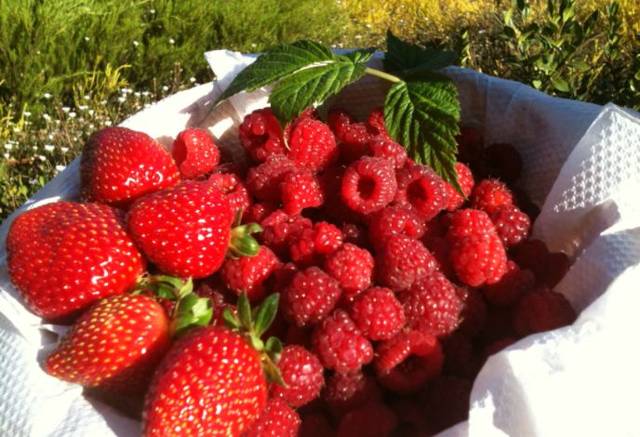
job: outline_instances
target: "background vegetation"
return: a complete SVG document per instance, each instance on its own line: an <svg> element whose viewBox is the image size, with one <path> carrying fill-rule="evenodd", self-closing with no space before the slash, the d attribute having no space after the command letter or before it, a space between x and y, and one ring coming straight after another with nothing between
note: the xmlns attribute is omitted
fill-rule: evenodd
<svg viewBox="0 0 640 437"><path fill-rule="evenodd" d="M7 215L77 155L87 135L96 129L116 123L154 101L179 90L213 79L201 53L214 47L256 52L282 41L311 38L339 47L374 46L382 44L387 27L405 38L427 45L449 47L460 54L460 64L491 74L522 81L549 93L600 103L611 101L630 107L640 108L640 4L635 0L552 0L548 1L442 0L216 0L209 2L193 0L6 0L0 1L0 218Z"/></svg>

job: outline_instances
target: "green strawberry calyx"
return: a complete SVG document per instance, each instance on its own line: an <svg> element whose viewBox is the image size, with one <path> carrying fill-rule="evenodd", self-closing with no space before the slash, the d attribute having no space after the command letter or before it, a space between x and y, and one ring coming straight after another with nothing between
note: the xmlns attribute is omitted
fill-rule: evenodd
<svg viewBox="0 0 640 437"><path fill-rule="evenodd" d="M283 348L281 341L275 337L269 337L265 342L261 338L271 325L275 319L277 313L279 298L279 294L275 293L265 298L261 305L253 309L251 307L247 295L243 293L238 297L237 308L237 314L235 314L228 308L224 309L223 316L224 322L228 328L243 335L252 347L259 352L264 370L268 380L281 385L285 385L277 365Z"/></svg>
<svg viewBox="0 0 640 437"><path fill-rule="evenodd" d="M253 235L263 231L262 227L256 223L251 223L249 224L241 225L234 227L231 231L231 235L229 247L231 255L236 257L249 256L256 256L260 249L260 245Z"/></svg>

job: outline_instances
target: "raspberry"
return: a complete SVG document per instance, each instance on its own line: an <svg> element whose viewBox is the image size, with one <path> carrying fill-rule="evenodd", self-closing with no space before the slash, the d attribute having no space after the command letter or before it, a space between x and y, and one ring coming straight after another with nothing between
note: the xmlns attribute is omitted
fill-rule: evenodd
<svg viewBox="0 0 640 437"><path fill-rule="evenodd" d="M403 290L408 288L415 282L431 274L437 267L437 263L435 259L420 241L400 235L389 237L378 252L376 258L376 266L378 279L381 284L395 291Z"/></svg>
<svg viewBox="0 0 640 437"><path fill-rule="evenodd" d="M287 157L294 162L313 171L318 171L328 167L334 162L338 155L338 151L335 138L329 127L322 122L313 118L303 116L294 121L291 126L291 131L286 152Z"/></svg>
<svg viewBox="0 0 640 437"><path fill-rule="evenodd" d="M385 207L391 202L396 194L397 186L393 167L391 161L381 158L363 157L356 161L347 168L342 179L341 190L342 201L352 210L362 214L369 214Z"/></svg>
<svg viewBox="0 0 640 437"><path fill-rule="evenodd" d="M326 403L334 416L341 417L346 413L370 401L378 401L382 399L382 394L374 378L359 372L345 374L339 373L335 373L327 379L327 384L321 396Z"/></svg>
<svg viewBox="0 0 640 437"><path fill-rule="evenodd" d="M458 183L464 194L465 198L455 189L453 185L446 183L445 186L447 201L447 206L444 208L448 211L453 211L461 207L464 203L466 197L469 197L473 189L474 183L473 175L470 169L462 163L458 162L455 167Z"/></svg>
<svg viewBox="0 0 640 437"><path fill-rule="evenodd" d="M525 336L535 333L556 329L573 323L576 318L576 314L571 305L562 294L543 288L527 294L520 299L514 311L513 318L513 325L515 330L518 335Z"/></svg>
<svg viewBox="0 0 640 437"><path fill-rule="evenodd" d="M303 209L322 206L323 200L323 195L318 181L315 176L311 171L304 169L288 172L283 178L280 184L281 196L284 211L288 214L292 215L301 213Z"/></svg>
<svg viewBox="0 0 640 437"><path fill-rule="evenodd" d="M495 209L490 215L492 221L505 247L511 247L527 239L530 230L531 222L528 216L513 205L504 205Z"/></svg>
<svg viewBox="0 0 640 437"><path fill-rule="evenodd" d="M210 298L213 309L212 324L224 325L223 313L226 308L230 309L234 314L236 311L236 307L231 303L231 296L235 297L218 279L212 284L202 283L196 287L194 292L200 297ZM171 301L171 305L175 306L175 301ZM172 314L171 310L168 314Z"/></svg>
<svg viewBox="0 0 640 437"><path fill-rule="evenodd" d="M265 408L259 417L243 435L245 437L297 437L299 428L301 424L301 420L297 412L292 409L283 401L279 399L270 399L267 403Z"/></svg>
<svg viewBox="0 0 640 437"><path fill-rule="evenodd" d="M205 175L214 170L219 163L220 159L220 153L208 131L203 129L195 128L187 128L178 134L173 144L172 154L182 176L189 179L197 178Z"/></svg>
<svg viewBox="0 0 640 437"><path fill-rule="evenodd" d="M273 204L269 203L255 203L250 205L243 216L243 223L262 223L265 218L275 211L278 207Z"/></svg>
<svg viewBox="0 0 640 437"><path fill-rule="evenodd" d="M464 304L458 295L456 287L443 275L439 272L435 271L428 276L414 283L410 289L399 294L399 299L403 306L407 320L407 325L411 328L435 336L446 336L455 330L460 322L460 315Z"/></svg>
<svg viewBox="0 0 640 437"><path fill-rule="evenodd" d="M509 189L500 181L493 179L484 179L477 184L472 191L471 200L471 204L473 208L482 210L488 213L492 213L500 206L513 204L513 195Z"/></svg>
<svg viewBox="0 0 640 437"><path fill-rule="evenodd" d="M300 407L310 402L319 396L324 384L323 368L318 358L302 346L294 345L289 345L283 349L278 366L285 385L273 384L271 387L271 396L285 400L291 407L296 408Z"/></svg>
<svg viewBox="0 0 640 437"><path fill-rule="evenodd" d="M350 114L341 109L336 109L332 108L329 112L328 117L328 122L337 139L340 144L340 155L342 160L346 162L351 162L366 154L369 150L368 145L371 138L371 135L364 123L359 123L355 122Z"/></svg>
<svg viewBox="0 0 640 437"><path fill-rule="evenodd" d="M393 162L395 169L402 169L407 160L407 153L404 147L391 139L385 135L379 135L372 138L369 143L369 154L374 157L387 159Z"/></svg>
<svg viewBox="0 0 640 437"><path fill-rule="evenodd" d="M284 156L278 155L270 157L264 162L257 166L250 169L246 179L247 189L257 198L262 201L278 203L281 199L280 185L286 175L290 172L296 169L295 164Z"/></svg>
<svg viewBox="0 0 640 437"><path fill-rule="evenodd" d="M371 285L374 266L374 260L372 255L365 249L360 248L350 243L345 243L342 247L327 257L324 264L325 271L338 281L346 296L350 298L360 293Z"/></svg>
<svg viewBox="0 0 640 437"><path fill-rule="evenodd" d="M470 397L472 385L468 380L452 376L442 376L431 381L425 395L424 404L431 433L435 434L467 419L469 410Z"/></svg>
<svg viewBox="0 0 640 437"><path fill-rule="evenodd" d="M485 161L487 165L489 174L493 177L498 178L510 184L514 183L520 176L522 171L523 165L522 159L519 153L511 144L501 143L497 143L491 145L485 149L484 153Z"/></svg>
<svg viewBox="0 0 640 437"><path fill-rule="evenodd" d="M444 358L444 373L471 378L475 377L481 366L480 357L476 355L473 346L471 339L467 336L459 333L455 333L443 341Z"/></svg>
<svg viewBox="0 0 640 437"><path fill-rule="evenodd" d="M507 271L503 277L496 283L491 285L485 285L482 290L487 301L491 304L497 306L509 306L513 304L525 293L533 289L535 282L535 277L530 270L520 269L516 263L510 260L507 264Z"/></svg>
<svg viewBox="0 0 640 437"><path fill-rule="evenodd" d="M355 436L362 437L386 437L390 436L397 426L398 422L397 417L393 411L380 402L370 402L346 414L341 420L338 427L337 437L351 437Z"/></svg>
<svg viewBox="0 0 640 437"><path fill-rule="evenodd" d="M430 238L426 238L422 240L427 248L432 254L436 260L438 269L447 277L456 277L450 259L450 244L444 237L432 237Z"/></svg>
<svg viewBox="0 0 640 437"><path fill-rule="evenodd" d="M461 323L457 331L470 337L474 337L481 333L487 321L487 306L480 291L475 289L468 289L464 287L457 287L457 293L463 304L463 308L460 315Z"/></svg>
<svg viewBox="0 0 640 437"><path fill-rule="evenodd" d="M292 260L299 265L304 266L318 264L323 256L333 253L342 245L343 237L342 232L336 226L326 222L319 222L314 224L313 228L305 228L300 235L292 241L289 248L289 252Z"/></svg>
<svg viewBox="0 0 640 437"><path fill-rule="evenodd" d="M237 258L227 258L221 268L220 275L226 286L237 294L245 292L251 302L256 302L262 299L265 294L264 282L273 272L277 268L279 261L275 254L266 246L261 246L258 252L255 256L245 256Z"/></svg>
<svg viewBox="0 0 640 437"><path fill-rule="evenodd" d="M406 321L402 304L397 299L392 291L386 288L375 287L369 289L358 296L353 303L349 311L351 318L366 337L372 341L387 340L395 336L404 326Z"/></svg>
<svg viewBox="0 0 640 437"><path fill-rule="evenodd" d="M414 330L402 332L395 337L380 344L376 350L376 358L374 365L379 382L385 387L395 392L404 393L410 393L418 391L425 383L439 375L442 369L444 359L441 347L436 337Z"/></svg>
<svg viewBox="0 0 640 437"><path fill-rule="evenodd" d="M395 199L398 204L412 207L427 221L433 218L442 210L446 207L448 202L445 182L429 168L418 164L409 164L397 172L397 182L398 186Z"/></svg>
<svg viewBox="0 0 640 437"><path fill-rule="evenodd" d="M355 324L344 310L338 309L316 326L312 335L313 349L318 355L324 367L342 373L357 372L362 366L368 364L373 358L373 349L371 344L362 334Z"/></svg>
<svg viewBox="0 0 640 437"><path fill-rule="evenodd" d="M552 253L548 251L545 243L539 240L528 240L512 248L513 259L521 268L531 270L534 274L539 282L549 287L554 287L564 277L570 266L570 261L566 254L559 252Z"/></svg>
<svg viewBox="0 0 640 437"><path fill-rule="evenodd" d="M287 263L281 263L277 266L272 275L272 289L277 290L282 290L286 288L290 283L294 276L298 271L297 266L293 263L289 262ZM282 314L279 311L278 314Z"/></svg>
<svg viewBox="0 0 640 437"><path fill-rule="evenodd" d="M379 107L372 110L368 118L367 123L369 129L373 134L378 135L382 134L389 136L385 126L383 108Z"/></svg>
<svg viewBox="0 0 640 437"><path fill-rule="evenodd" d="M261 223L263 231L258 235L263 244L268 245L279 257L285 257L288 251L288 248L292 241L298 238L305 229L312 227L312 221L306 218L298 215L291 216L280 210L276 210L264 219Z"/></svg>
<svg viewBox="0 0 640 437"><path fill-rule="evenodd" d="M471 209L463 209L452 213L450 217L450 223L447 235L447 239L451 245L450 259L457 275L461 282L474 287L486 284L494 284L506 273L507 261L505 250L489 217L482 211Z"/></svg>
<svg viewBox="0 0 640 437"><path fill-rule="evenodd" d="M284 291L282 297L282 308L286 318L298 326L303 326L319 322L330 313L340 298L341 290L337 281L320 269L316 267L310 267L303 271L296 273L288 286Z"/></svg>
<svg viewBox="0 0 640 437"><path fill-rule="evenodd" d="M538 217L540 213L540 209L537 204L534 203L526 192L520 189L515 188L511 189L516 200L515 202L518 207L528 216L532 222Z"/></svg>
<svg viewBox="0 0 640 437"><path fill-rule="evenodd" d="M230 173L214 173L209 177L209 181L217 188L226 195L227 198L231 207L237 214L241 214L249 209L251 202L249 194L246 188L237 175Z"/></svg>
<svg viewBox="0 0 640 437"><path fill-rule="evenodd" d="M319 410L302 414L302 424L300 430L299 437L328 437L335 436L335 431L325 414Z"/></svg>
<svg viewBox="0 0 640 437"><path fill-rule="evenodd" d="M253 159L259 162L266 161L268 157L276 155L284 154L285 148L283 138L282 129L277 119L269 107L255 111L245 117L239 128L239 134L240 140L245 149Z"/></svg>
<svg viewBox="0 0 640 437"><path fill-rule="evenodd" d="M414 209L395 205L393 205L371 215L369 219L369 238L373 243L375 247L381 247L387 241L389 237L396 235L403 235L411 238L418 239L425 233L425 226L424 222Z"/></svg>

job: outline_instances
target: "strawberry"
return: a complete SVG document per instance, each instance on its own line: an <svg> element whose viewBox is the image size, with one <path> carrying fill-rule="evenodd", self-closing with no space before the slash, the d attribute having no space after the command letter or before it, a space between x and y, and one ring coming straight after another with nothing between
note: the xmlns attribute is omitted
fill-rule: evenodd
<svg viewBox="0 0 640 437"><path fill-rule="evenodd" d="M88 200L117 205L126 205L132 200L145 194L175 185L179 179L178 169L171 156L160 144L144 133L120 127L109 127L94 133L85 145L81 159L81 177L83 197Z"/></svg>
<svg viewBox="0 0 640 437"><path fill-rule="evenodd" d="M128 228L134 240L148 258L164 272L175 276L201 278L211 275L219 269L230 245L241 254L256 254L258 248L257 243L245 234L255 229L250 225L230 230L234 214L225 195L210 182L211 181L185 181L175 187L156 192L138 199L131 207L128 216ZM239 247L247 241L251 242L250 253Z"/></svg>
<svg viewBox="0 0 640 437"><path fill-rule="evenodd" d="M121 394L140 394L146 387L152 371L163 356L169 346L169 320L162 306L151 297L143 295L122 294L103 299L81 316L76 322L53 353L46 359L45 366L47 373L66 381Z"/></svg>
<svg viewBox="0 0 640 437"><path fill-rule="evenodd" d="M249 430L259 417L267 405L267 375L281 382L274 363L282 346L277 340L271 338L264 344L260 338L276 316L278 294L271 295L255 313L255 325L247 296L242 293L238 302L238 317L226 310L224 317L229 326L210 326L193 330L175 342L155 373L145 400L143 415L143 435L147 437L172 435L191 436L238 436Z"/></svg>
<svg viewBox="0 0 640 437"><path fill-rule="evenodd" d="M213 312L209 299L194 294L192 280L183 281L177 278L163 276L145 277L139 283L140 288L133 294L122 294L101 299L77 320L56 348L45 361L45 370L50 374L66 381L116 394L143 394L156 366L169 348L171 335L183 332L193 326L207 325L211 321ZM167 313L164 303L169 301L177 301Z"/></svg>
<svg viewBox="0 0 640 437"><path fill-rule="evenodd" d="M133 287L145 268L145 261L126 232L121 212L108 206L99 204L83 204L71 202L57 202L35 208L22 214L13 222L7 238L8 268L12 282L20 292L32 312L48 320L68 321L99 298L122 293Z"/></svg>

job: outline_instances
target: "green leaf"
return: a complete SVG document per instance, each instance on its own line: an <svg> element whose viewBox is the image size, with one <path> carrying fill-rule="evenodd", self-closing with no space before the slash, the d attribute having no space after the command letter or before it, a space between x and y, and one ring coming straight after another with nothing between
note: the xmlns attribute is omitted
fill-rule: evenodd
<svg viewBox="0 0 640 437"><path fill-rule="evenodd" d="M267 297L260 306L257 311L255 319L255 328L254 326L255 335L259 337L263 335L265 331L269 328L275 319L277 313L279 298L279 293L274 293Z"/></svg>
<svg viewBox="0 0 640 437"><path fill-rule="evenodd" d="M441 75L435 75L427 82L399 82L391 87L386 97L384 109L385 124L391 136L408 150L409 155L417 162L429 165L445 180L459 189L454 167L457 148L456 136L459 132L460 106L456 87L450 79Z"/></svg>
<svg viewBox="0 0 640 437"><path fill-rule="evenodd" d="M389 30L387 33L387 51L383 62L385 70L396 74L405 79L420 77L423 71L437 70L453 64L457 58L456 53L430 48L425 48L403 41L397 37Z"/></svg>
<svg viewBox="0 0 640 437"><path fill-rule="evenodd" d="M283 345L281 341L276 337L269 337L265 344L265 349L271 359L276 363L278 362L283 349Z"/></svg>
<svg viewBox="0 0 640 437"><path fill-rule="evenodd" d="M241 326L240 322L236 316L229 308L225 308L222 315L225 323L228 328L235 330L240 330Z"/></svg>
<svg viewBox="0 0 640 437"><path fill-rule="evenodd" d="M345 55L336 55L334 59L328 62L312 64L299 70L276 83L269 98L272 110L280 121L285 124L294 118L307 108L323 102L329 97L336 94L349 84L355 82L365 74L366 64L374 51L366 49L358 51Z"/></svg>
<svg viewBox="0 0 640 437"><path fill-rule="evenodd" d="M249 332L252 328L252 319L251 308L249 300L246 293L241 293L238 299L237 304L238 317L242 326Z"/></svg>
<svg viewBox="0 0 640 437"><path fill-rule="evenodd" d="M211 320L213 313L212 305L210 299L200 297L194 293L190 293L178 302L173 323L173 333L178 334L183 332L188 328L195 326L207 326Z"/></svg>
<svg viewBox="0 0 640 437"><path fill-rule="evenodd" d="M569 92L570 88L569 83L564 79L560 77L551 77L551 82L554 87L557 91L564 92Z"/></svg>
<svg viewBox="0 0 640 437"><path fill-rule="evenodd" d="M302 68L314 63L334 60L335 56L327 47L312 41L302 40L289 44L282 44L270 50L258 57L256 61L239 73L217 101L221 101L244 90L251 91L282 79Z"/></svg>

